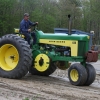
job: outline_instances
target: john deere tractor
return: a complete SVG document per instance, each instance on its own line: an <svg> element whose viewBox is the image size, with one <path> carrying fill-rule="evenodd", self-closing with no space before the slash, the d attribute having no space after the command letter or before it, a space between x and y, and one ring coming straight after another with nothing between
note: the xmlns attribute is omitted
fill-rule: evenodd
<svg viewBox="0 0 100 100"><path fill-rule="evenodd" d="M84 34L71 34L72 31L70 29L69 34L58 34L48 33L44 33L36 28L35 27L35 32L37 40L35 44L30 47L30 46L27 41L23 38L18 29L15 29L17 35L15 34L9 34L5 35L0 38L0 77L15 79L18 79L24 77L28 72L34 75L48 76L52 74L57 68L61 68L59 69L64 70L68 69L68 76L71 84L78 86L87 85L89 85L93 83L95 79L96 75L96 73L94 67L90 64L88 63L92 62L96 62L98 59L98 53L95 51L90 51L89 48L89 42L90 38L88 35ZM70 64L69 62L74 62L74 64Z"/></svg>

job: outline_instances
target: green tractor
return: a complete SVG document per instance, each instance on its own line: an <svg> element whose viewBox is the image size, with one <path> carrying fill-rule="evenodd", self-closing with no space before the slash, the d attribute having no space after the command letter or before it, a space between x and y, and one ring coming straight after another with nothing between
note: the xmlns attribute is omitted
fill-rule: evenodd
<svg viewBox="0 0 100 100"><path fill-rule="evenodd" d="M19 32L18 29L15 29L16 33L21 36L17 36L16 34L9 34L5 35L0 38L0 77L15 79L18 79L24 77L28 72L32 74L33 75L48 76L52 74L57 68L61 68L59 69L64 70L68 69L68 77L70 81L71 84L78 86L89 85L93 83L95 79L96 75L96 72L93 66L87 62L96 62L98 59L98 53L95 51L89 51L89 37L88 35L76 34L71 34L71 31L69 32L70 34L62 34L44 33L36 28L35 27L35 31L37 40L35 44L30 47L30 46L27 42ZM78 63L71 64L69 63L72 62L76 62Z"/></svg>

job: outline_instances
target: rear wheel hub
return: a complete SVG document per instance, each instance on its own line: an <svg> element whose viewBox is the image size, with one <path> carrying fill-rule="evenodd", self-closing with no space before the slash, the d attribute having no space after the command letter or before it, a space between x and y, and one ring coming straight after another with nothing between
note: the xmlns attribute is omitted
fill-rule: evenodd
<svg viewBox="0 0 100 100"><path fill-rule="evenodd" d="M3 70L10 71L14 69L17 65L19 61L19 55L17 50L13 45L9 44L7 44L3 45L0 49L0 66Z"/></svg>

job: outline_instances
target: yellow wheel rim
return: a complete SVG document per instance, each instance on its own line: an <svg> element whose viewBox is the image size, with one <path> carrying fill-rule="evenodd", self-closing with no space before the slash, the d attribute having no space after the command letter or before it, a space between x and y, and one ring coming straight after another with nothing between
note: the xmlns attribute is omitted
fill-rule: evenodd
<svg viewBox="0 0 100 100"><path fill-rule="evenodd" d="M3 70L10 71L14 69L17 65L19 60L19 54L17 50L13 45L9 44L7 44L3 45L0 49L0 66Z"/></svg>
<svg viewBox="0 0 100 100"><path fill-rule="evenodd" d="M47 70L49 68L50 60L48 56L44 54L40 54L36 56L38 57L35 58L35 67L38 71L43 72Z"/></svg>
<svg viewBox="0 0 100 100"><path fill-rule="evenodd" d="M77 70L76 69L72 69L74 70L71 70L70 75L72 81L77 82L79 78L79 74Z"/></svg>

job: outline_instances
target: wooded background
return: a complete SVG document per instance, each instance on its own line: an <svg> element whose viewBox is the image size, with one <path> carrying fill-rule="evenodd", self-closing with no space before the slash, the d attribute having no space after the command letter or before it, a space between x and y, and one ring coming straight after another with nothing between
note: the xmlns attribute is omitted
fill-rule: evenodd
<svg viewBox="0 0 100 100"><path fill-rule="evenodd" d="M97 45L98 44L100 43L99 38L100 40L100 8L100 0L0 0L0 36L1 36L5 34L13 33L14 32L14 28L18 28L21 20L23 19L23 14L26 12L30 14L30 20L34 22L39 22L39 30L41 30L44 32L53 32L55 27L62 28L68 28L68 20L67 15L70 14L71 14L72 18L72 28L75 29L81 30L86 32L90 32L92 29L95 33L95 37Z"/></svg>

